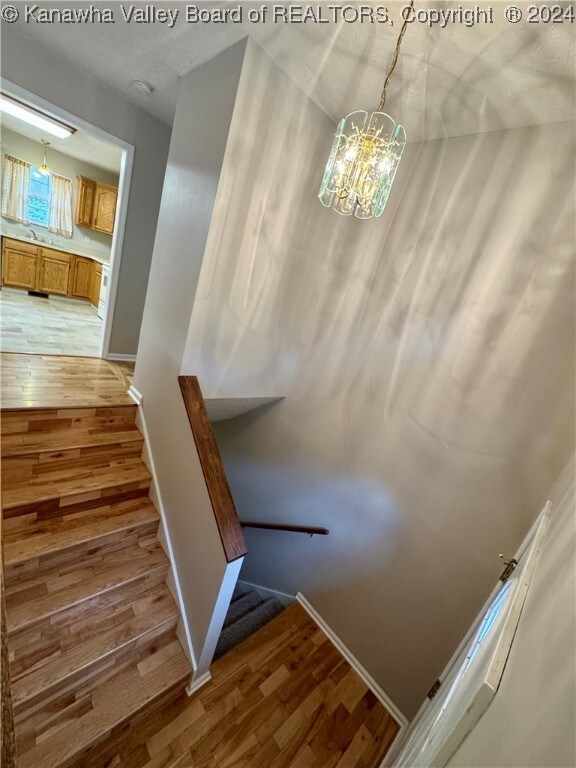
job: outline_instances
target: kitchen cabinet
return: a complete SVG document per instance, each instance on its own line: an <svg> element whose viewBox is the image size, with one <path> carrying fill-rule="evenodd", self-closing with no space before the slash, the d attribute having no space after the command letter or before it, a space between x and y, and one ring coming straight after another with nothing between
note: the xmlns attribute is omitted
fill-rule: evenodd
<svg viewBox="0 0 576 768"><path fill-rule="evenodd" d="M102 264L92 259L26 242L3 237L2 242L2 285L47 294L66 296L73 298L89 300L96 308L99 304L103 268Z"/></svg>
<svg viewBox="0 0 576 768"><path fill-rule="evenodd" d="M35 290L39 248L30 244L17 241L10 241L4 240L2 258L2 280L3 284L27 290Z"/></svg>
<svg viewBox="0 0 576 768"><path fill-rule="evenodd" d="M83 226L108 234L113 234L118 194L118 188L78 175L78 191L75 222L79 226Z"/></svg>
<svg viewBox="0 0 576 768"><path fill-rule="evenodd" d="M77 226L92 227L93 215L96 194L97 182L91 179L78 176L78 190L75 222Z"/></svg>
<svg viewBox="0 0 576 768"><path fill-rule="evenodd" d="M92 226L94 230L113 235L118 192L118 189L105 185L97 184L96 195L94 209L94 218Z"/></svg>
<svg viewBox="0 0 576 768"><path fill-rule="evenodd" d="M38 264L36 280L36 291L43 293L67 296L71 269L72 255L57 251L41 248L38 260Z"/></svg>
<svg viewBox="0 0 576 768"><path fill-rule="evenodd" d="M94 268L94 262L87 258L75 256L73 266L69 290L68 292L70 296L77 298L91 299L93 290Z"/></svg>
<svg viewBox="0 0 576 768"><path fill-rule="evenodd" d="M98 306L100 294L100 290L102 278L102 265L98 263L94 263L94 274L93 279L92 290L90 300L92 304L96 307Z"/></svg>

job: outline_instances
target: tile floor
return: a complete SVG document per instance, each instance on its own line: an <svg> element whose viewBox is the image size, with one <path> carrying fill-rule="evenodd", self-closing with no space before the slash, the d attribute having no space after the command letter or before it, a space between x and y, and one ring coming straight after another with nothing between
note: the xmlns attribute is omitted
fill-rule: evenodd
<svg viewBox="0 0 576 768"><path fill-rule="evenodd" d="M61 298L45 298L30 296L26 291L3 288L0 292L0 352L11 352L87 356L98 357L102 321L97 315L96 308L86 301Z"/></svg>

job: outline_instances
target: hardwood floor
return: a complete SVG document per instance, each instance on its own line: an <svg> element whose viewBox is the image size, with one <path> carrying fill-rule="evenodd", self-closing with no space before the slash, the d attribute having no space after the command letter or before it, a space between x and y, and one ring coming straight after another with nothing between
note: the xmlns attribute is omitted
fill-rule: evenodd
<svg viewBox="0 0 576 768"><path fill-rule="evenodd" d="M8 646L19 768L63 768L77 765L83 754L137 714L178 697L189 679L190 666L176 636L179 612L166 583L169 562L157 539L159 516L149 497L150 473L141 458L143 439L135 425L136 405L112 404L99 407L2 409L2 536Z"/></svg>
<svg viewBox="0 0 576 768"><path fill-rule="evenodd" d="M133 363L120 363L91 358L0 353L0 396L2 409L70 407L116 405L133 405L133 401L127 393L133 368Z"/></svg>
<svg viewBox="0 0 576 768"><path fill-rule="evenodd" d="M28 292L3 288L0 292L0 351L5 352L20 352L34 354L52 354L90 356L98 357L102 325L102 320L97 316L96 308L86 301L61 298L46 298L30 296Z"/></svg>
<svg viewBox="0 0 576 768"><path fill-rule="evenodd" d="M298 604L293 606L212 666L212 680L192 697L181 696L161 711L135 722L100 746L98 754L90 754L79 765L92 768L119 766L123 768L204 768L278 768L290 766L294 768L377 768L399 729L398 724L368 689L325 635Z"/></svg>
<svg viewBox="0 0 576 768"><path fill-rule="evenodd" d="M244 766L256 768L377 768L400 727L299 604L293 606L212 666L212 680L190 698L183 692L191 669L174 632L179 614L165 583L169 563L157 539L159 516L148 495L151 476L141 459L143 440L134 423L136 407L126 393L132 366L87 358L55 357L4 353L0 355L2 386L2 517L7 620L19 768L230 768Z"/></svg>

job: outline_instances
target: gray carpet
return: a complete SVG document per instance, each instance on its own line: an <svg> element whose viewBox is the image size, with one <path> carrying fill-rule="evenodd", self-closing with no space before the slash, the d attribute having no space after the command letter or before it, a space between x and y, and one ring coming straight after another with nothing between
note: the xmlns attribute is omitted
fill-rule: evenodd
<svg viewBox="0 0 576 768"><path fill-rule="evenodd" d="M214 655L214 660L220 658L242 642L282 612L283 607L279 600L273 597L265 599L255 590L249 590L240 586L236 586L234 593Z"/></svg>

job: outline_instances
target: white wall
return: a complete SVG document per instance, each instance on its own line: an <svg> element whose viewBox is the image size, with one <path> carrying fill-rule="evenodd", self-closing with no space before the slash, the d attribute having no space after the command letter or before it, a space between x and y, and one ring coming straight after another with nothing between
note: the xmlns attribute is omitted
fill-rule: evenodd
<svg viewBox="0 0 576 768"><path fill-rule="evenodd" d="M228 568L178 382L193 304L243 60L245 43L241 42L181 79L142 325L142 330L133 384L143 397L143 411L170 541L172 546L199 676L207 670L223 619L222 604L228 606L234 579L225 580ZM216 622L211 621L217 606Z"/></svg>
<svg viewBox="0 0 576 768"><path fill-rule="evenodd" d="M576 764L576 560L575 556L576 538L574 463L573 458L549 496L555 503L538 564L532 580L499 690L487 711L448 763L451 768L570 768Z"/></svg>
<svg viewBox="0 0 576 768"><path fill-rule="evenodd" d="M562 124L464 137L408 147L383 218L365 222L342 218L315 199L334 126L257 47L249 44L186 349L184 372L198 374L207 397L286 395L281 403L218 425L218 439L241 518L325 525L331 530L327 538L248 531L248 553L241 578L289 593L301 590L407 716L412 716L488 595L501 569L498 552L514 553L573 448L574 380L573 234L574 230L574 124Z"/></svg>
<svg viewBox="0 0 576 768"><path fill-rule="evenodd" d="M2 77L39 96L123 140L135 146L134 161L121 264L109 352L120 354L136 354L151 258L170 136L170 127L130 103L113 90L90 76L70 66L64 61L7 25L3 25L1 66Z"/></svg>
<svg viewBox="0 0 576 768"><path fill-rule="evenodd" d="M109 259L112 240L112 236L74 225L71 237L60 236L50 232L37 225L24 225L2 216L3 223L12 232L21 234L25 236L31 227L41 236L49 236L54 243L73 252L76 244L82 249L88 249ZM71 179L73 190L73 212L75 209L79 186L76 176L81 175L118 187L118 175L53 149L49 149L48 164L50 170ZM39 166L43 157L43 149L41 144L27 137L2 127L2 162L5 153ZM85 235L91 239L88 244L84 241ZM3 171L3 163L0 178Z"/></svg>

